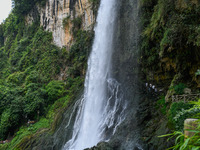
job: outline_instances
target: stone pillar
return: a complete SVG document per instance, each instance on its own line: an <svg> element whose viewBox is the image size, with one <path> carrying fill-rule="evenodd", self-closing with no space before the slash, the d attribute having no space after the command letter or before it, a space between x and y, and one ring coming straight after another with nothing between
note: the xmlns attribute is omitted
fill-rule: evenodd
<svg viewBox="0 0 200 150"><path fill-rule="evenodd" d="M197 120L199 119L193 119L189 118L190 119L186 119L184 122L184 134L189 137L193 136L195 133L193 132L187 131L187 129L194 130L197 128L198 124Z"/></svg>

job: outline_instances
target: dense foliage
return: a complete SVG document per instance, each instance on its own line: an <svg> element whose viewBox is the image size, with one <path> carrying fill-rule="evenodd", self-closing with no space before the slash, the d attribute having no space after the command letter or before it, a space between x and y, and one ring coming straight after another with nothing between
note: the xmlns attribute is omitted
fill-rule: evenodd
<svg viewBox="0 0 200 150"><path fill-rule="evenodd" d="M182 102L174 102L176 103L172 103L171 107L170 107L168 116L169 120L169 124L172 126L170 127L178 130L182 130L183 128L184 120L188 118L186 117L191 117L192 115L185 114L181 116L178 117L177 114L178 114L184 110L190 109L193 105Z"/></svg>
<svg viewBox="0 0 200 150"><path fill-rule="evenodd" d="M178 128L177 129L182 131L174 131L173 133L161 136L162 137L170 136L169 137L169 139L175 137L176 137L174 146L168 149L179 150L198 150L200 147L200 140L199 142L200 134L200 123L198 119L195 123L192 124L195 125L196 123L196 127L191 127L193 126L188 125L190 129L185 129L185 131L188 131L194 134L190 136L189 136L185 134L182 130L183 130L183 123L186 118L191 117L195 118L200 119L200 112L199 114L200 108L200 100L195 102L190 102L190 104L179 103L175 103L173 104L170 112L173 112L175 117L174 118L172 121L176 124ZM181 105L183 106L178 106ZM181 110L179 109L182 108ZM173 115L172 113L171 116Z"/></svg>
<svg viewBox="0 0 200 150"><path fill-rule="evenodd" d="M154 79L160 79L173 78L174 75L178 73L184 74L183 78L192 80L190 79L195 78L195 73L199 68L199 61L200 56L199 43L199 27L200 22L199 18L200 10L200 4L196 1L172 0L143 0L142 5L142 19L143 33L141 47L142 58L141 61L143 66L143 70L147 75L149 71L154 73Z"/></svg>
<svg viewBox="0 0 200 150"><path fill-rule="evenodd" d="M14 7L13 12L20 17L23 17L23 15L27 14L33 7L34 6L37 4L42 5L42 6L45 5L47 0L31 0L33 1L27 0L12 0L13 5Z"/></svg>
<svg viewBox="0 0 200 150"><path fill-rule="evenodd" d="M70 50L66 50L66 48L60 48L52 44L52 34L43 30L40 26L38 19L31 25L25 26L24 19L18 15L26 12L30 9L29 6L28 1L24 0L23 2L15 0L15 11L11 13L4 23L0 25L0 100L0 139L6 139L8 135L13 135L18 128L29 120L38 120L42 116L46 116L49 111L50 105L54 104L55 101L64 96L69 95L73 96L72 93L76 92L83 85L87 59L89 52L93 35L91 32L82 30L78 27L76 27L76 32L75 41ZM31 6L38 1L32 1ZM25 10L19 8L24 6ZM23 12L18 12L17 10L21 10ZM69 98L67 98L68 102Z"/></svg>
<svg viewBox="0 0 200 150"><path fill-rule="evenodd" d="M151 80L148 82L153 82L163 88L166 88L167 100L163 100L161 99L157 101L157 107L167 119L168 122L167 127L174 133L169 135L178 136L175 142L175 146L171 149L199 149L200 145L199 140L199 126L195 132L196 134L192 137L187 137L182 133L183 129L183 123L186 118L199 118L199 102L193 103L193 104L181 102L171 102L170 96L175 95L188 94L190 93L184 93L184 89L188 87L192 89L191 91L195 93L199 92L198 88L200 87L199 73L200 63L199 61L200 57L200 47L199 43L200 25L200 5L199 1L195 0L142 0L141 11L141 16L142 33L140 46L141 58L140 60L144 77L147 80Z"/></svg>

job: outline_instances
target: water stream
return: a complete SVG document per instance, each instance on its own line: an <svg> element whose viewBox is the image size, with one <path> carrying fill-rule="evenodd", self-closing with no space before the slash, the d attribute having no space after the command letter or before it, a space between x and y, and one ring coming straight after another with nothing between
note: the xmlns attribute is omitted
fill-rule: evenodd
<svg viewBox="0 0 200 150"><path fill-rule="evenodd" d="M86 76L84 94L76 103L73 110L72 115L77 110L76 114L76 118L74 124L72 137L64 146L63 150L81 150L85 148L91 147L95 145L101 141L108 141L115 132L118 125L124 120L125 116L126 103L123 97L123 92L118 81L112 77L112 73L110 71L112 67L111 61L113 50L113 43L114 29L116 21L117 7L116 0L101 0L97 18L97 23L95 29L95 36L93 45L91 53L88 62L88 68ZM71 117L70 118L66 128L70 125Z"/></svg>

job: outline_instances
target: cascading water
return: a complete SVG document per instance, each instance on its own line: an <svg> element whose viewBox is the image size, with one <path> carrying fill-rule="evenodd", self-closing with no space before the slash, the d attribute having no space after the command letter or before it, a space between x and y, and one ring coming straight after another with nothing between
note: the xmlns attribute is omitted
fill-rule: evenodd
<svg viewBox="0 0 200 150"><path fill-rule="evenodd" d="M74 125L72 138L64 146L63 150L68 150L72 149L77 150L81 150L85 148L91 147L95 145L99 142L108 140L114 134L117 127L124 119L126 105L120 85L116 80L112 78L110 71L112 67L111 62L111 58L113 50L113 42L114 28L116 19L116 15L117 7L116 0L101 0L100 7L98 12L97 21L97 25L95 28L95 37L91 53L88 62L88 68L86 76L85 84L85 88L83 97L75 104L74 111L78 108ZM69 126L71 119L69 119Z"/></svg>
<svg viewBox="0 0 200 150"><path fill-rule="evenodd" d="M144 119L149 115L140 116L140 112L144 110L145 114L149 112L145 102L145 107L142 108L138 107L143 99L143 90L140 84L138 60L139 56L139 49L138 45L140 34L140 21L139 12L140 0L101 0L97 20L97 25L95 29L95 37L91 54L88 63L88 70L86 76L84 93L81 89L76 95L79 100L75 99L69 102L66 110L63 114L63 109L60 110L56 116L51 131L55 131L53 135L42 131L40 136L27 142L27 149L48 150L80 150L99 144L93 149L110 149L114 150L118 149L129 150L136 150L149 149L141 140L140 128L143 124ZM75 3L80 1L75 0L71 0ZM98 143L104 141L106 142Z"/></svg>

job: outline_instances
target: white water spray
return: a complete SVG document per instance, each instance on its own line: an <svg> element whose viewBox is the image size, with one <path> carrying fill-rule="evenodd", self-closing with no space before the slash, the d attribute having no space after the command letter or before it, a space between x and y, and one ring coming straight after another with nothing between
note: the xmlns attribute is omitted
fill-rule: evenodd
<svg viewBox="0 0 200 150"><path fill-rule="evenodd" d="M85 148L91 147L95 145L101 141L109 140L110 136L114 134L117 127L124 119L124 111L126 107L123 97L123 93L120 89L120 84L116 80L111 78L111 74L110 71L112 66L111 64L111 60L113 45L113 39L114 27L116 16L116 0L101 0L100 8L99 9L97 19L97 25L95 29L95 37L91 53L88 62L88 68L86 76L85 85L84 96L76 104L74 110L78 107L78 109L74 125L72 138L64 146L63 150L82 150Z"/></svg>

